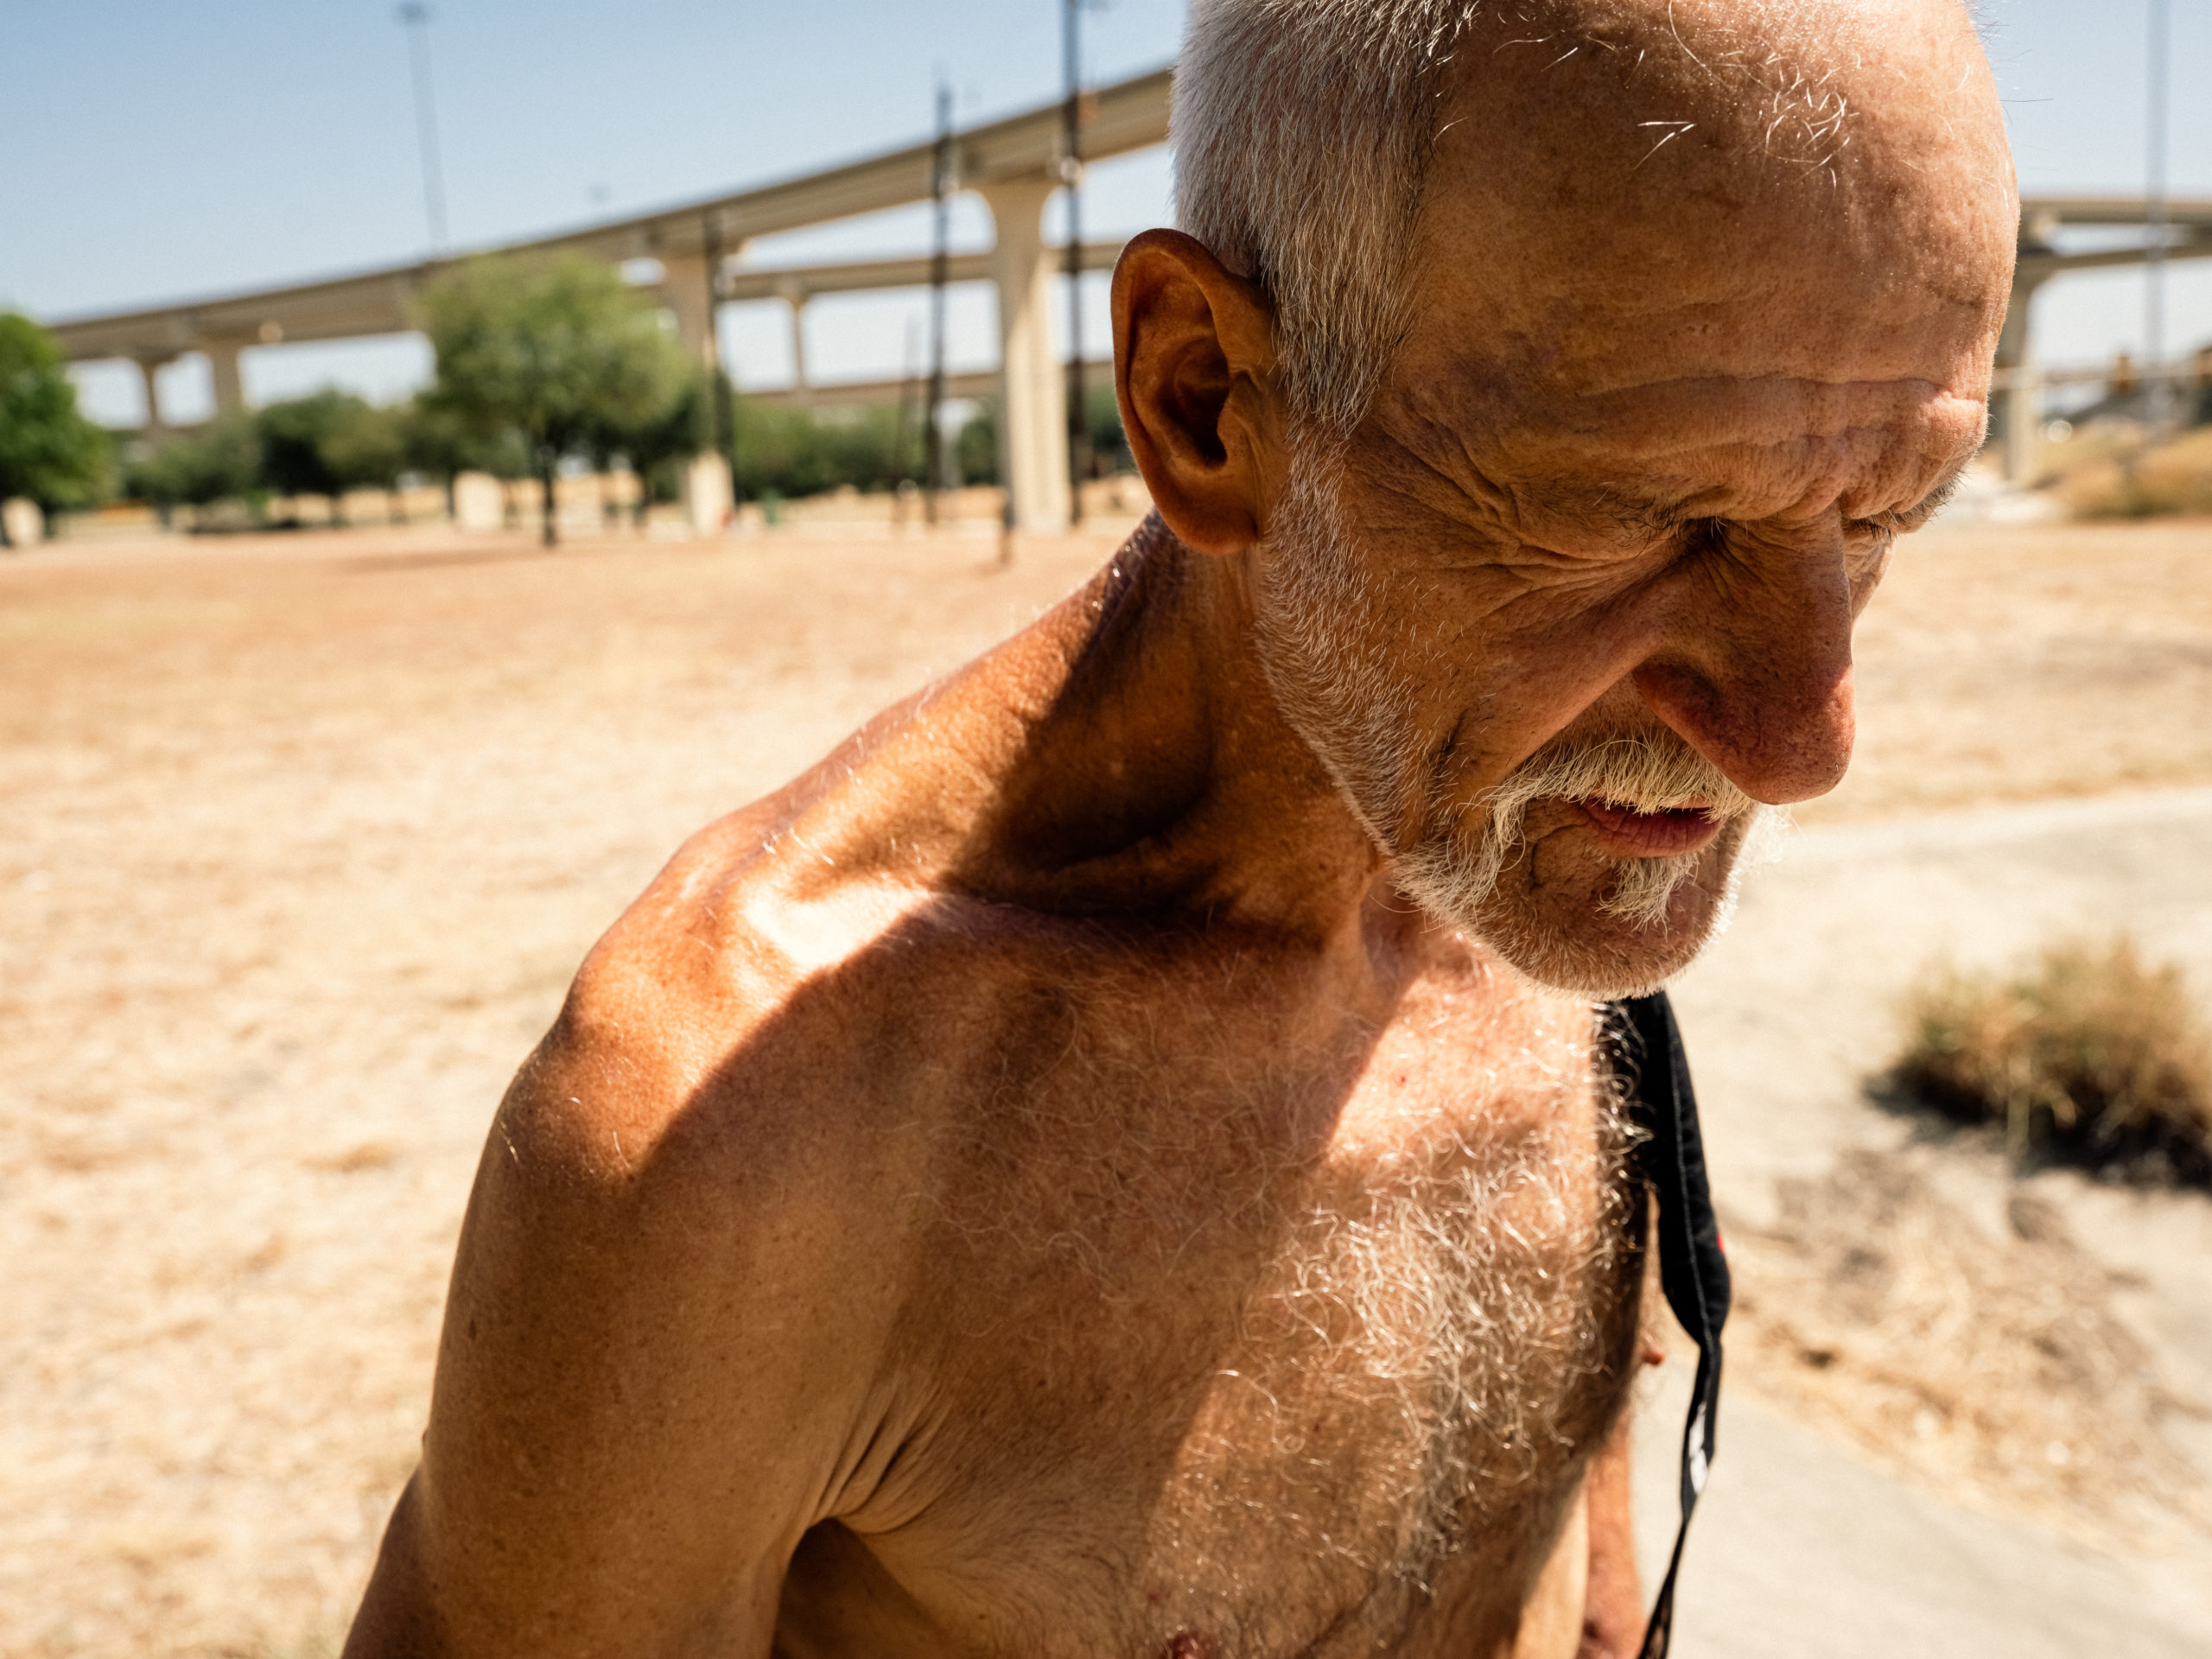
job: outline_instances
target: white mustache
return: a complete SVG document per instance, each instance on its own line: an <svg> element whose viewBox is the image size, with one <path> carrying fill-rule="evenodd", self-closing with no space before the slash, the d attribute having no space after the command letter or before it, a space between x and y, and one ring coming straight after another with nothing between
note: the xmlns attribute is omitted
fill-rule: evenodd
<svg viewBox="0 0 2212 1659"><path fill-rule="evenodd" d="M1611 806L1645 813L1697 808L1721 823L1756 810L1759 804L1675 734L1638 732L1594 739L1555 739L1516 768L1482 799L1494 828L1516 832L1526 808L1538 799L1594 799Z"/></svg>
<svg viewBox="0 0 2212 1659"><path fill-rule="evenodd" d="M1507 868L1527 850L1522 834L1527 810L1538 800L1594 800L1640 813L1696 809L1720 824L1762 812L1762 807L1675 733L1621 733L1602 738L1557 738L1522 762L1484 796L1478 807L1488 822L1478 854L1464 874L1465 893L1487 894ZM1694 873L1701 854L1621 860L1610 895L1599 903L1600 912L1649 925L1663 917L1673 892Z"/></svg>

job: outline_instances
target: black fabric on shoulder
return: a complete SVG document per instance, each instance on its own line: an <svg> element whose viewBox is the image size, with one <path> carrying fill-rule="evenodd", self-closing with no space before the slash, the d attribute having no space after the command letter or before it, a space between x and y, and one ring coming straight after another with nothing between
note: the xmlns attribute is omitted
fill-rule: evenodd
<svg viewBox="0 0 2212 1659"><path fill-rule="evenodd" d="M1666 995L1660 992L1609 1004L1605 1025L1627 1094L1629 1114L1642 1135L1633 1154L1636 1171L1657 1198L1659 1256L1662 1289L1675 1319L1697 1344L1699 1357L1682 1446L1680 1490L1681 1522L1637 1658L1662 1659L1670 1651L1676 1581L1691 1516L1706 1484L1715 1448L1722 1353L1720 1337L1731 1300L1730 1275L1711 1198L1694 1097L1681 1037Z"/></svg>

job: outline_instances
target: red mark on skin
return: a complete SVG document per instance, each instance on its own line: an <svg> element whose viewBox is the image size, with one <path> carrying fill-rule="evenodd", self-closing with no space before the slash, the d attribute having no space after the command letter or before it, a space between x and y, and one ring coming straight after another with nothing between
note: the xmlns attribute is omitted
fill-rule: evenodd
<svg viewBox="0 0 2212 1659"><path fill-rule="evenodd" d="M1601 843L1617 855L1637 857L1675 855L1697 850L1710 843L1719 834L1722 824L1702 809L1678 809L1644 812L1587 798L1573 804L1586 815Z"/></svg>

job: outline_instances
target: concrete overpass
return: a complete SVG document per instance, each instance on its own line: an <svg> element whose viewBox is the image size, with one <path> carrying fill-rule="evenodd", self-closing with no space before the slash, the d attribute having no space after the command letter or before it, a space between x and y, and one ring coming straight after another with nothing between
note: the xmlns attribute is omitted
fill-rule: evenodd
<svg viewBox="0 0 2212 1659"><path fill-rule="evenodd" d="M2069 272L2145 264L2153 233L2149 201L2139 196L2024 197L2018 257L2011 302L2000 342L1991 413L1991 434L2002 444L2006 476L2016 482L2031 482L2037 471L2045 376L2037 364L2032 348L2031 315L2033 297L2050 281ZM2171 261L2212 257L2212 197L2167 200L2159 214L2164 237L2163 258ZM2129 232L2129 239L2120 245L2065 251L2059 245L2064 232L2085 229ZM2145 366L2153 375L2177 372L2167 365Z"/></svg>
<svg viewBox="0 0 2212 1659"><path fill-rule="evenodd" d="M746 266L741 258L749 239L927 200L935 146L926 142L814 174L512 245L506 252L573 248L615 263L652 259L660 267L653 289L702 363L716 363L715 309L722 302L780 298L791 307L798 384L779 400L851 401L858 394L894 396L896 383L817 388L808 384L798 322L806 303L817 295L920 286L930 279L926 257L792 268ZM1020 527L1046 530L1065 522L1070 493L1063 382L1049 346L1049 293L1065 251L1044 243L1040 217L1063 178L1063 107L1056 102L960 134L956 140L957 188L981 195L995 219L995 247L950 260L951 281L990 281L996 289L1002 361L993 383L1001 400L1001 465ZM242 404L239 353L256 345L392 334L415 327L414 297L448 262L426 260L323 281L64 321L50 325L72 359L130 359L139 365L153 423L160 423L155 372L187 352L206 354L219 410ZM2023 200L2018 273L1999 354L1993 423L2014 478L2033 474L2043 381L2031 350L2031 302L2042 286L2069 271L2143 263L2152 230L2146 201L2127 197L2037 197ZM1166 142L1171 69L1161 69L1101 89L1084 100L1083 154L1096 161ZM2212 256L2212 198L2165 204L2165 258ZM2132 232L2126 245L2067 251L2061 239L2076 229ZM1119 242L1085 244L1085 268L1110 265ZM963 375L958 390L971 395L977 381Z"/></svg>
<svg viewBox="0 0 2212 1659"><path fill-rule="evenodd" d="M927 257L791 269L745 267L741 261L748 239L928 200L936 144L925 143L808 175L508 245L502 252L575 249L615 263L652 259L661 268L654 288L687 345L709 365L716 364L715 308L728 302L780 297L792 307L795 338L800 310L816 295L923 285L930 280ZM1064 180L1064 105L1057 102L958 134L954 152L957 188L981 196L995 220L995 246L987 253L956 256L952 281L989 280L996 288L1001 359L999 374L1001 466L1020 528L1044 531L1066 523L1070 488L1063 378L1049 343L1050 285L1064 268L1065 251L1043 241L1042 212ZM239 353L254 346L398 334L415 328L414 297L451 262L433 259L311 283L61 321L48 325L73 361L127 358L139 365L152 424L160 425L156 372L188 352L207 358L219 410L243 405ZM1082 148L1085 161L1102 160L1166 142L1171 71L1164 68L1098 90L1083 99ZM1110 266L1120 243L1085 244L1086 267Z"/></svg>

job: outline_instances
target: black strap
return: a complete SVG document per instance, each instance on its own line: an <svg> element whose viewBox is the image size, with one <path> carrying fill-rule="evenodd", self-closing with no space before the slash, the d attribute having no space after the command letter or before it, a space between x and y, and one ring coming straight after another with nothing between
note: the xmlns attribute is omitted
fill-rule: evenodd
<svg viewBox="0 0 2212 1659"><path fill-rule="evenodd" d="M1706 1481L1714 1452L1722 1355L1720 1335L1731 1300L1730 1276L1711 1199L1692 1084L1678 1028L1663 991L1610 1004L1607 1023L1628 1082L1630 1115L1643 1135L1634 1153L1635 1169L1657 1197L1657 1238L1662 1289L1675 1319L1697 1344L1699 1356L1681 1456L1680 1527L1637 1659L1662 1659L1670 1650L1675 1585L1690 1518Z"/></svg>

